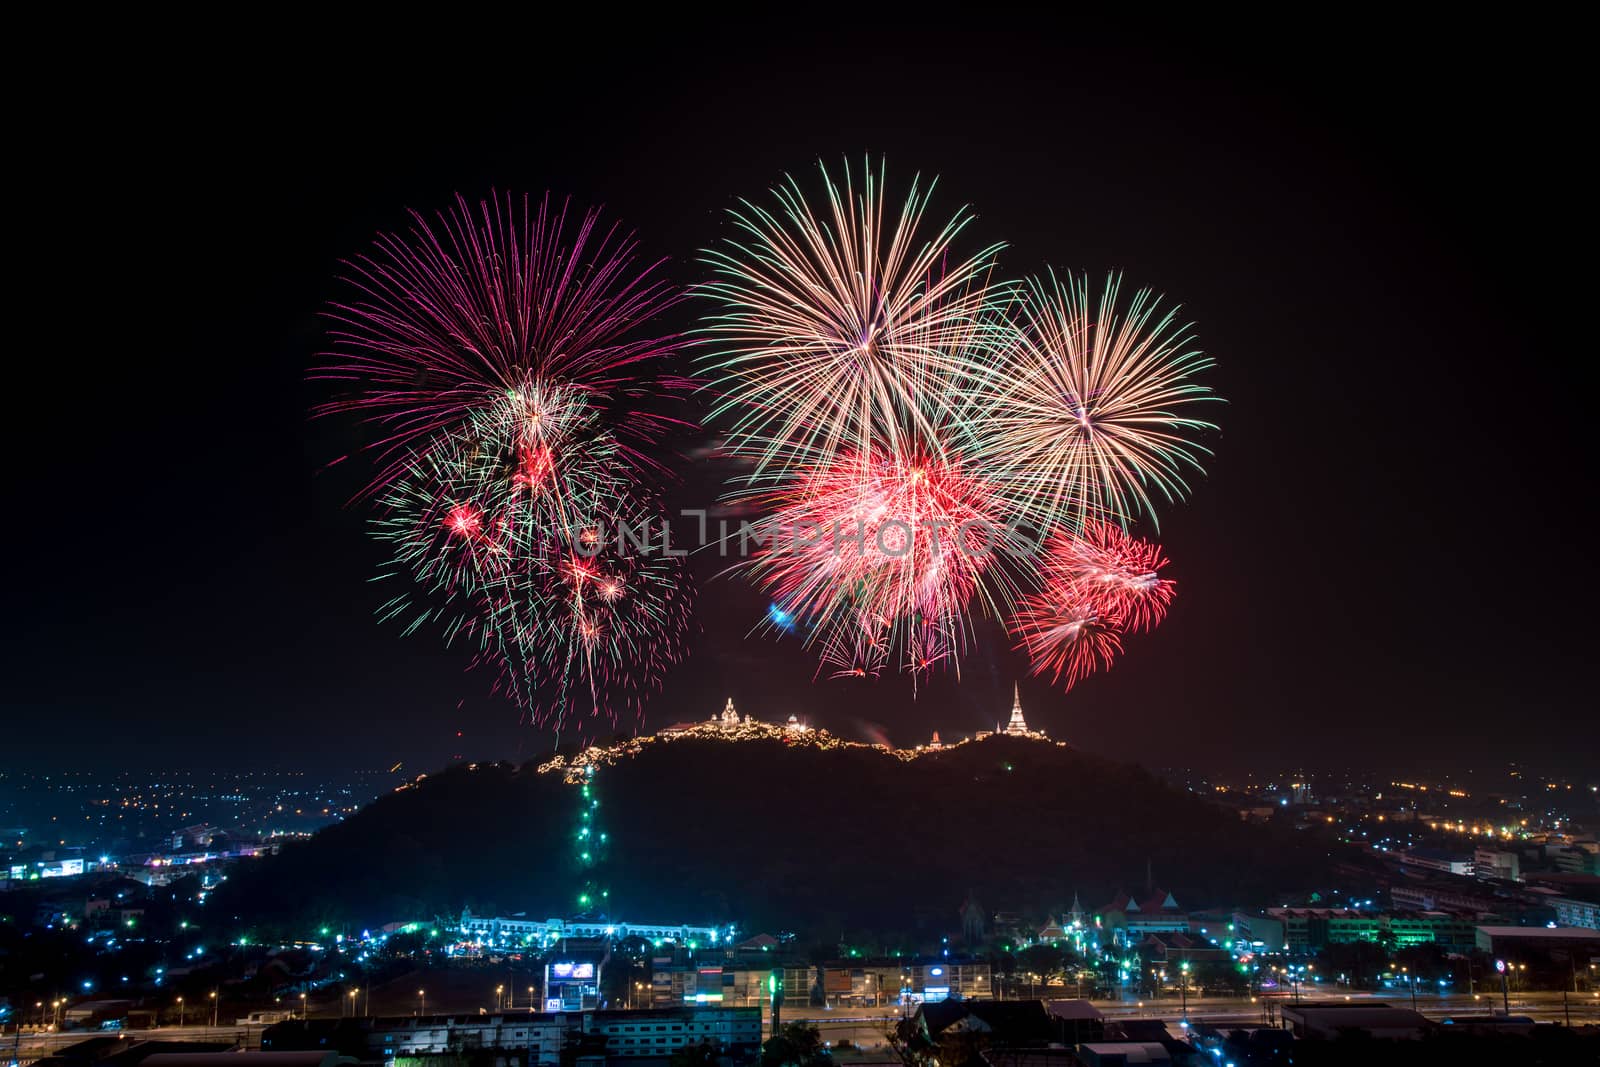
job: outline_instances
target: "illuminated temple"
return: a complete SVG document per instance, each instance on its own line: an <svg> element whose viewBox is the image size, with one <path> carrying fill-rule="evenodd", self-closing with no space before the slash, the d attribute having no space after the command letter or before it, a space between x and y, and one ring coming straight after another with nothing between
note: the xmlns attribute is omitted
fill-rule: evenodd
<svg viewBox="0 0 1600 1067"><path fill-rule="evenodd" d="M751 734L753 727L759 734L779 729L787 734L804 734L810 732L810 727L791 714L786 723L780 725L761 722L747 713L741 716L736 709L732 697L728 699L720 714L713 714L708 720L673 724L659 731L659 737L670 738L693 734L738 736Z"/></svg>
<svg viewBox="0 0 1600 1067"><path fill-rule="evenodd" d="M539 773L560 773L573 783L582 782L598 768L638 754L650 745L683 740L717 741L721 742L780 741L787 745L827 749L854 748L875 750L902 761L999 736L1045 741L1064 747L1067 742L1051 741L1046 732L1028 727L1021 704L1019 688L1015 688L1009 722L958 740L942 741L935 730L930 743L909 748L896 748L885 742L848 741L790 715L785 723L768 723L737 710L731 697L720 711L703 720L671 724L653 735L640 735L608 745L594 745L573 756L558 755L538 766Z"/></svg>

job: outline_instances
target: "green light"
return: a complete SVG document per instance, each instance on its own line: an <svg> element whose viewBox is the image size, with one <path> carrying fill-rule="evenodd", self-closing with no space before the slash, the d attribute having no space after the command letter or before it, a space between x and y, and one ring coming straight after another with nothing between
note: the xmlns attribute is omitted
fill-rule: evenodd
<svg viewBox="0 0 1600 1067"><path fill-rule="evenodd" d="M321 927L319 932L321 936L327 936L330 932L329 927L323 926L325 927Z"/></svg>

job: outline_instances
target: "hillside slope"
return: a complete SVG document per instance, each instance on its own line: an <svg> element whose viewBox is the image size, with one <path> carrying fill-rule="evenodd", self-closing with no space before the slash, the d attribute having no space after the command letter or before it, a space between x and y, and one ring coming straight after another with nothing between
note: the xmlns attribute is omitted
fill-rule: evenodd
<svg viewBox="0 0 1600 1067"><path fill-rule="evenodd" d="M610 848L596 878L611 889L611 916L639 921L738 921L745 930L928 932L948 928L969 889L989 908L1040 916L1062 911L1076 892L1091 909L1120 887L1142 890L1148 870L1187 907L1276 902L1279 893L1324 884L1330 858L1326 845L1280 829L1248 825L1206 800L1169 788L1142 770L1049 744L999 737L904 762L865 747L825 750L770 741L724 742L694 739L655 745L600 771L591 783ZM526 911L538 919L572 912L579 883L574 857L580 791L557 775L503 764L453 768L377 801L350 820L241 871L216 893L212 906L234 922L270 930L370 927L387 921L457 914L464 905L483 915Z"/></svg>

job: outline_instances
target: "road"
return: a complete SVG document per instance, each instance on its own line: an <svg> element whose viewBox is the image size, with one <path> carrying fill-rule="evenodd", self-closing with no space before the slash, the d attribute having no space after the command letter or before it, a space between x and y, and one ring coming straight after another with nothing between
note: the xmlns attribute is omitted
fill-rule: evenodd
<svg viewBox="0 0 1600 1067"><path fill-rule="evenodd" d="M867 1049L885 1044L885 1031L907 1010L899 1006L815 1008L803 1004L783 1006L780 1016L782 1022L803 1021L816 1025L825 1040L835 1045L843 1040ZM1600 993L1568 994L1564 1007L1562 993L1543 991L1514 994L1511 998L1512 1014L1526 1015L1540 1022L1563 1022L1569 1014L1572 1024L1600 1022ZM1240 997L1191 997L1186 1008L1189 1022L1233 1023L1240 1026L1269 1025L1268 1012L1273 1004L1293 1004L1291 994L1262 998ZM263 1026L191 1025L119 1032L130 1040L222 1041L257 1048ZM60 1047L102 1034L85 1031L7 1034L0 1041L0 1063L30 1062ZM1499 993L1475 995L1416 996L1416 1009L1431 1019L1491 1014L1503 1008ZM1108 1019L1138 1018L1161 1019L1175 1035L1184 1016L1181 998L1167 997L1155 1001L1093 1001ZM1351 993L1321 991L1320 995L1304 997L1311 1002L1387 1003L1399 1007L1411 1007L1409 992ZM764 1025L770 1028L770 1015L763 1011Z"/></svg>
<svg viewBox="0 0 1600 1067"><path fill-rule="evenodd" d="M781 1013L782 1022L805 1021L817 1026L825 1040L835 1043L845 1040L868 1049L884 1042L884 1032L906 1010L896 1006L869 1008L842 1007L824 1011L804 1005L785 1006ZM1293 1004L1293 995L1266 997L1190 997L1186 1009L1189 1022L1233 1023L1239 1026L1272 1026L1267 1013L1275 1003ZM1543 1022L1564 1022L1569 1011L1572 1024L1600 1022L1600 996L1590 993L1568 994L1565 1008L1561 992L1518 993L1511 997L1511 1012ZM1162 1020L1175 1035L1184 1017L1182 999L1175 996L1146 1001L1093 1001L1094 1005L1109 1019L1146 1018ZM1479 995L1416 996L1416 1009L1430 1019L1492 1014L1503 1010L1500 995ZM1410 992L1358 993L1324 993L1303 998L1309 1002L1387 1003L1397 1007L1412 1007Z"/></svg>

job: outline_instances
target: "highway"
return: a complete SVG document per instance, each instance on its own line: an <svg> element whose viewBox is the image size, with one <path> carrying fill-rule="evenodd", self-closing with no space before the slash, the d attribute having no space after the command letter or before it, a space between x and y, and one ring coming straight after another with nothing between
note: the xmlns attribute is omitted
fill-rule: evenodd
<svg viewBox="0 0 1600 1067"><path fill-rule="evenodd" d="M844 1040L867 1050L885 1044L885 1032L907 1009L900 1006L816 1008L803 1004L785 1004L780 1013L781 1022L805 1021L817 1026L824 1039L834 1045ZM1296 998L1288 994L1265 997L1189 997L1186 1016L1191 1023L1213 1021L1221 1025L1266 1026L1275 1005L1292 1005ZM1510 1012L1544 1022L1563 1022L1569 1015L1573 1024L1600 1023L1600 993L1567 994L1565 1006L1561 992L1541 991L1512 994ZM130 1040L211 1041L235 1043L247 1048L258 1048L262 1025L190 1025L112 1032ZM0 1064L29 1063L62 1046L105 1034L95 1031L25 1032L0 1038ZM1163 1020L1174 1035L1180 1033L1184 1016L1181 998L1172 995L1156 1000L1097 1000L1092 1002L1108 1019L1143 1018ZM1437 996L1417 994L1416 1009L1430 1019L1488 1015L1503 1010L1499 992ZM1387 1003L1397 1007L1411 1007L1412 999L1408 992L1354 993L1319 991L1319 995L1302 998L1308 1002ZM770 1029L770 1013L763 1011L764 1025ZM1071 993L1070 988L1048 993Z"/></svg>

